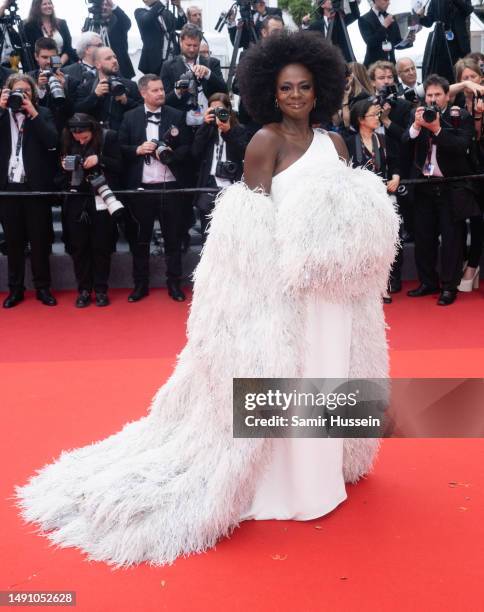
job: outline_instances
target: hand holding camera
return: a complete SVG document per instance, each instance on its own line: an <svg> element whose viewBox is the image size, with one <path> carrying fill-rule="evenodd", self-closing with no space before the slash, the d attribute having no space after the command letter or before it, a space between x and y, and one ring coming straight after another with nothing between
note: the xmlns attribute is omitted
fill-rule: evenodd
<svg viewBox="0 0 484 612"><path fill-rule="evenodd" d="M10 90L8 89L3 89L0 98L0 108L5 109L9 108L8 107L8 102L10 95Z"/></svg>
<svg viewBox="0 0 484 612"><path fill-rule="evenodd" d="M151 155L153 155L156 149L156 144L151 141L147 141L142 144L138 146L136 150L136 154L140 156Z"/></svg>
<svg viewBox="0 0 484 612"><path fill-rule="evenodd" d="M193 74L197 79L201 80L205 78L209 75L210 71L208 67L205 66L200 64L196 64L193 68Z"/></svg>
<svg viewBox="0 0 484 612"><path fill-rule="evenodd" d="M440 121L440 115L438 107L434 105L422 107L422 105L416 109L414 125L414 128L418 130L423 127L434 133L438 132L441 128Z"/></svg>
<svg viewBox="0 0 484 612"><path fill-rule="evenodd" d="M98 165L99 163L99 159L97 155L90 155L84 159L83 167L86 171Z"/></svg>
<svg viewBox="0 0 484 612"><path fill-rule="evenodd" d="M95 95L98 97L102 97L108 95L110 92L110 86L108 81L107 80L103 80L98 83L98 84L95 89Z"/></svg>

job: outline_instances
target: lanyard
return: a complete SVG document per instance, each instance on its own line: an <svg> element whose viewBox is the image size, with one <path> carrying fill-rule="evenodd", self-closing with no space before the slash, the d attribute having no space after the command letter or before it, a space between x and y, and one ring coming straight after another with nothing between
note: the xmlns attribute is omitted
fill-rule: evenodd
<svg viewBox="0 0 484 612"><path fill-rule="evenodd" d="M217 162L220 162L223 154L225 142L221 137L219 133L218 135L218 141L216 145L216 154Z"/></svg>
<svg viewBox="0 0 484 612"><path fill-rule="evenodd" d="M20 127L15 113L12 113L13 118L15 125L17 129L18 136L17 139L16 152L15 154L17 159L19 159L20 153L22 149L22 146L24 130L25 118Z"/></svg>

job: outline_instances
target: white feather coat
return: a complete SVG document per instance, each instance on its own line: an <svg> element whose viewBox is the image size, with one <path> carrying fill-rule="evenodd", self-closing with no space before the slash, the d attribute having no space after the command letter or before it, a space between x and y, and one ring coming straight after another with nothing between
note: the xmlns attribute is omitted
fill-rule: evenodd
<svg viewBox="0 0 484 612"><path fill-rule="evenodd" d="M205 551L233 530L252 498L255 484L271 449L269 440L232 438L232 377L296 377L301 374L302 313L305 292L312 287L323 287L329 299L352 302L354 311L350 377L383 377L388 375L387 349L381 297L394 256L399 221L380 179L366 170L352 169L339 161L302 178L278 209L270 197L249 190L242 184L232 185L218 199L207 242L195 274L194 293L188 324L188 341L169 380L156 394L148 416L126 425L120 432L92 445L62 453L56 462L43 468L15 493L25 521L38 523L39 529L56 545L80 547L90 558L119 566L147 562L158 565L173 562L178 556ZM344 443L344 474L346 482L355 482L370 470L379 440L346 439Z"/></svg>

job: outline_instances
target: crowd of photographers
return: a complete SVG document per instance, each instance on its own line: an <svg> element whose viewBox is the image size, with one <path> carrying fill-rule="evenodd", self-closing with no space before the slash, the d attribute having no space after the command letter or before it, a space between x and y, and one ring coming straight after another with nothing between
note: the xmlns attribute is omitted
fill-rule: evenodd
<svg viewBox="0 0 484 612"><path fill-rule="evenodd" d="M258 128L241 103L236 114L219 61L211 56L202 29L202 13L196 6L183 12L179 0L172 1L174 12L158 0L142 0L147 7L134 11L143 42L139 68L144 74L136 84L127 48L128 17L110 0L95 0L93 18L105 24L99 34L89 30L80 35L74 51L66 22L56 18L51 0L33 0L30 15L22 27L4 28L0 74L0 191L24 194L0 198L0 221L4 230L9 292L2 305L10 309L24 300L25 255L29 251L36 296L45 306L57 304L51 290L49 259L53 242L52 203L47 197L29 197L28 192L60 190L67 192L62 205L63 241L73 261L79 292L74 305L83 309L94 299L97 306L109 305L108 288L111 258L120 232L129 242L133 263L133 289L127 300L135 303L149 294L150 247L156 221L160 223L169 295L176 301L184 301L182 255L189 245L190 231L198 215L203 240L216 191L193 194L171 191L193 187L219 189L241 179L246 146ZM382 176L402 215L402 241L415 241L415 255L420 285L408 293L412 298L437 293L439 306L453 304L459 290L468 292L478 285L483 239L480 182L467 181L466 176L481 173L484 158L481 151L484 55L472 54L456 62L456 83L452 85L436 74L419 84L414 62L406 57L395 63L379 58L368 67L348 61L345 94L340 112L328 123L314 116L314 124L343 134L354 166L365 166ZM281 12L257 1L248 14L257 36L274 36L284 27ZM23 50L32 48L32 71L16 72L14 61L18 33ZM403 254L401 248L391 272L386 302L391 302L391 294L400 291ZM223 16L235 43L245 45L231 14ZM15 5L14 0L0 0L0 18L8 19ZM306 19L303 26L325 35L327 22L322 25ZM426 178L415 186L403 187L401 179ZM463 177L455 182L442 183L440 177ZM441 266L437 274L439 235L441 239ZM131 190L118 198L112 191ZM21 54L22 66L30 60ZM236 78L231 89L238 92Z"/></svg>

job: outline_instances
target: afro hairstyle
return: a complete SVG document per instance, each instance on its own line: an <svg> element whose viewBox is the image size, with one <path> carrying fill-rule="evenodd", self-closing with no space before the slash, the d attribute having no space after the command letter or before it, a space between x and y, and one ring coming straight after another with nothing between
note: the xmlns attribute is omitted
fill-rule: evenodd
<svg viewBox="0 0 484 612"><path fill-rule="evenodd" d="M277 78L281 70L289 64L302 64L313 74L316 99L315 116L328 120L341 106L345 84L345 63L339 48L324 40L318 32L297 31L299 32L284 32L262 39L245 52L239 64L237 75L242 101L251 116L257 123L264 124L281 121L283 115L275 106L275 99Z"/></svg>

